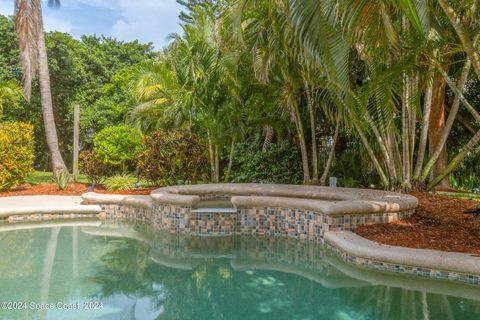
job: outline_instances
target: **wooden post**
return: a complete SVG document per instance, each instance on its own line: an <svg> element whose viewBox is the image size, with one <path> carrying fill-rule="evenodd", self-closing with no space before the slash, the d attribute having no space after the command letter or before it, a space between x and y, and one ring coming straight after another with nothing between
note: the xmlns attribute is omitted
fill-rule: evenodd
<svg viewBox="0 0 480 320"><path fill-rule="evenodd" d="M73 180L76 182L78 179L78 172L79 150L79 138L80 116L80 106L76 103L74 106L74 127L73 148Z"/></svg>

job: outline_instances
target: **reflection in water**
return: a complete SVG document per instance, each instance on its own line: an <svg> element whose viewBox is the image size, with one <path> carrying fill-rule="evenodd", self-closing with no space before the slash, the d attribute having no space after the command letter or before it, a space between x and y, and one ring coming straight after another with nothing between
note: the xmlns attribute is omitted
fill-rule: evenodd
<svg viewBox="0 0 480 320"><path fill-rule="evenodd" d="M85 221L75 225L50 224L48 228L13 230L10 223L8 231L0 224L0 301L15 301L43 303L80 303L81 310L29 310L1 310L0 319L238 319L334 319L338 320L385 319L477 319L480 314L480 288L463 284L404 276L361 269L346 263L314 243L294 241L282 238L226 237L185 237L155 231L147 226L108 222L101 225L96 221ZM102 304L100 309L84 310L83 302L93 302Z"/></svg>

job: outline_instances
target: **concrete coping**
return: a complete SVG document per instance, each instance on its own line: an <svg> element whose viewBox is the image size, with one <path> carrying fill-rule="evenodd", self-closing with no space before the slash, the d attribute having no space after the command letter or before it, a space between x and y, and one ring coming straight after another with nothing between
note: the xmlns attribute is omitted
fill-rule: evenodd
<svg viewBox="0 0 480 320"><path fill-rule="evenodd" d="M0 218L6 218L10 216L25 215L48 214L97 214L102 211L100 206L94 205L81 205L82 198L78 196L39 196L23 196L1 197L0 200Z"/></svg>
<svg viewBox="0 0 480 320"><path fill-rule="evenodd" d="M194 207L200 202L202 196L213 195L230 196L232 202L236 208L262 207L276 207L293 208L318 212L331 215L340 214L382 213L391 212L397 212L415 209L418 204L418 200L410 195L371 189L337 188L314 186L267 184L207 184L203 185L187 185L161 188L153 191L150 195L155 203Z"/></svg>
<svg viewBox="0 0 480 320"><path fill-rule="evenodd" d="M108 194L101 194L93 192L89 192L82 195L83 203L86 204L95 204L99 205L102 204L107 205L109 204L134 206L146 208L152 208L152 200L150 196L146 195L130 195Z"/></svg>
<svg viewBox="0 0 480 320"><path fill-rule="evenodd" d="M331 231L325 233L324 240L329 244L348 254L356 257L398 265L409 266L445 271L456 272L466 274L476 275L480 274L480 257L470 254L424 249L415 249L403 247L386 245L380 244L362 237L354 233L347 231Z"/></svg>

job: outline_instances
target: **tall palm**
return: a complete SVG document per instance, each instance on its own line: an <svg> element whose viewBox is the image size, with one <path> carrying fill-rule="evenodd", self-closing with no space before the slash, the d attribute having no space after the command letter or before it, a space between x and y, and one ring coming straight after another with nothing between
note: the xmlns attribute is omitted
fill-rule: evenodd
<svg viewBox="0 0 480 320"><path fill-rule="evenodd" d="M54 116L47 54L43 26L41 0L15 0L15 16L16 30L19 43L20 53L20 58L23 69L23 77L25 97L30 100L31 94L31 86L33 78L38 74L39 79L42 110L45 134L51 158L54 177L57 178L68 173L65 163L60 152ZM59 0L50 0L48 4L55 5L59 5Z"/></svg>
<svg viewBox="0 0 480 320"><path fill-rule="evenodd" d="M428 178L429 172L433 172L428 188L433 187L444 180L447 175L479 140L480 133L475 135L460 151L450 164L444 164L432 171L433 166L441 163L443 151L460 103L464 104L476 120L478 113L461 95L469 76L470 60L475 67L476 54L470 50L477 40L466 37L464 22L468 23L471 30L476 34L476 25L469 21L476 21L468 15L477 13L473 10L456 8L455 17L448 14L453 12L445 7L446 1L429 1L420 2L411 0L392 1L342 0L287 0L292 8L291 18L306 49L316 61L324 66L328 75L327 86L333 99L346 110L364 144L383 179L386 187L398 183L408 188L413 183L423 184ZM340 76L349 66L349 56L341 54L342 37L347 41L349 48L364 61L366 69L364 77L365 83L353 85ZM445 93L446 84L457 94L447 120L443 120L438 115L444 115ZM422 121L420 141L416 141L416 124L418 115ZM430 153L427 163L423 160L428 136ZM425 102L423 113L419 102L422 95ZM458 52L462 50L467 54L467 62ZM375 144L368 143L368 135L375 139ZM449 18L454 28L445 23ZM432 83L432 73L437 75ZM454 67L463 64L465 68ZM463 25L455 25L460 20Z"/></svg>

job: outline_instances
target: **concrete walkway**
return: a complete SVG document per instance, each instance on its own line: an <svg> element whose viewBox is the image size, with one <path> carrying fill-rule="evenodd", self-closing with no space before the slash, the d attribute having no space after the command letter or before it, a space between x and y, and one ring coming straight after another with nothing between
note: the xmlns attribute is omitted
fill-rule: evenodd
<svg viewBox="0 0 480 320"><path fill-rule="evenodd" d="M16 215L52 214L97 214L102 211L100 205L81 205L82 199L80 196L42 196L24 196L4 197L0 197L0 218L5 218L9 216Z"/></svg>

